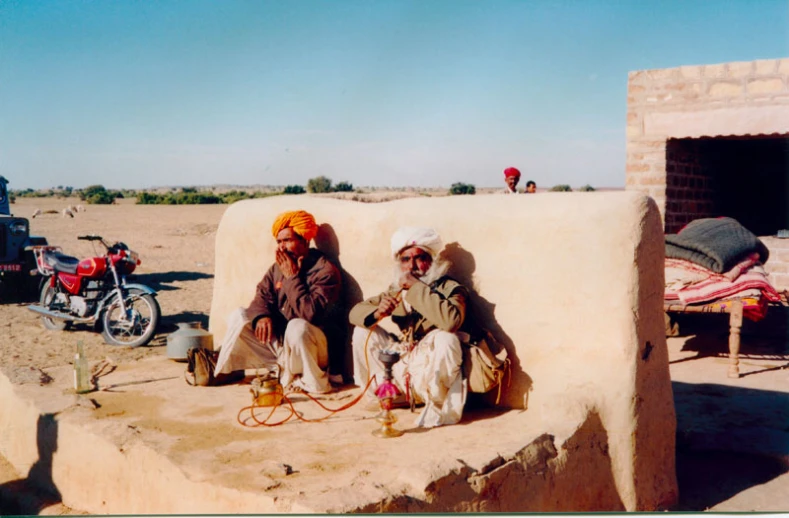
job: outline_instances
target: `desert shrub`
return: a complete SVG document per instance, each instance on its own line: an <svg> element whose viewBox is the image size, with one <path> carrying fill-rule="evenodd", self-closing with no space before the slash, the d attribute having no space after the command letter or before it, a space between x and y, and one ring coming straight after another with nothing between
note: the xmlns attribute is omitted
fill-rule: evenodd
<svg viewBox="0 0 789 518"><path fill-rule="evenodd" d="M550 190L550 191L555 192L570 192L573 190L572 189L569 185L565 184L554 185Z"/></svg>
<svg viewBox="0 0 789 518"><path fill-rule="evenodd" d="M78 196L82 201L86 201L92 196L96 194L102 193L106 193L106 188L102 185L91 185L77 191Z"/></svg>
<svg viewBox="0 0 789 518"><path fill-rule="evenodd" d="M249 193L245 191L240 191L235 190L220 194L193 192L170 192L163 194L144 192L139 192L136 194L137 204L189 205L196 204L230 204L243 199L262 198L275 195L279 193L267 193L259 192Z"/></svg>
<svg viewBox="0 0 789 518"><path fill-rule="evenodd" d="M84 200L89 204L114 204L115 197L110 192L106 191L99 191L89 196Z"/></svg>
<svg viewBox="0 0 789 518"><path fill-rule="evenodd" d="M311 193L325 193L332 192L332 180L324 176L320 176L315 178L309 179L307 185L307 191Z"/></svg>
<svg viewBox="0 0 789 518"><path fill-rule="evenodd" d="M344 181L343 181L336 184L333 190L336 192L353 192L354 189L352 184L348 182Z"/></svg>
<svg viewBox="0 0 789 518"><path fill-rule="evenodd" d="M303 186L299 185L289 185L284 188L283 194L303 194L306 192Z"/></svg>
<svg viewBox="0 0 789 518"><path fill-rule="evenodd" d="M475 194L476 190L474 185L458 182L452 184L449 190L449 194L454 195L471 195Z"/></svg>
<svg viewBox="0 0 789 518"><path fill-rule="evenodd" d="M584 192L594 192L595 190L595 188L588 184L577 189L577 191Z"/></svg>

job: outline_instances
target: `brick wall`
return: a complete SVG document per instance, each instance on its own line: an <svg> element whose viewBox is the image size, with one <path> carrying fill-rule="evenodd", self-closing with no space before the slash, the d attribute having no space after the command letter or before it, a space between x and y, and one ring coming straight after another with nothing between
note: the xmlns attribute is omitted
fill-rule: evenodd
<svg viewBox="0 0 789 518"><path fill-rule="evenodd" d="M685 66L667 69L635 71L629 74L627 104L626 189L640 191L653 197L660 208L666 232L674 232L693 219L721 215L716 190L720 180L716 176L717 168L703 148L712 139L735 136L746 137L769 134L780 138L789 137L789 58L706 65ZM777 248L770 261L771 275L778 287L789 289L789 245L785 248ZM784 240L767 240L768 247L783 247Z"/></svg>

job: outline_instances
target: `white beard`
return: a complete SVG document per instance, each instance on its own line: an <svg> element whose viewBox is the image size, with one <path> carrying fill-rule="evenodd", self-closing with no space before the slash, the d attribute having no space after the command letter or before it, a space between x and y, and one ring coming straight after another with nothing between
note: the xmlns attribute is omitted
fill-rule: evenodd
<svg viewBox="0 0 789 518"><path fill-rule="evenodd" d="M436 281L445 275L452 265L448 260L437 258L432 263L430 267L425 274L417 278L422 282L429 285ZM399 280L402 274L399 265L395 263L394 270L394 281L392 286L396 289L399 285Z"/></svg>

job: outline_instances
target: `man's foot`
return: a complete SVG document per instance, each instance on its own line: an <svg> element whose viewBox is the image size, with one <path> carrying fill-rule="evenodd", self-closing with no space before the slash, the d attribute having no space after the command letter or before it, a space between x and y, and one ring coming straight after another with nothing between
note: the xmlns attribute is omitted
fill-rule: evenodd
<svg viewBox="0 0 789 518"><path fill-rule="evenodd" d="M302 379L300 377L293 380L287 387L286 392L300 392L312 394L326 394L332 392L331 386L326 390L317 390L306 387Z"/></svg>

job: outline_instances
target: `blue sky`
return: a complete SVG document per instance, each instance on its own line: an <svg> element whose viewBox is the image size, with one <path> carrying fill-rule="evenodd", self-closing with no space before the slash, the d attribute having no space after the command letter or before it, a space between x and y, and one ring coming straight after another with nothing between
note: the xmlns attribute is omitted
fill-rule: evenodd
<svg viewBox="0 0 789 518"><path fill-rule="evenodd" d="M623 187L627 72L635 70L789 57L789 1L727 0L599 1L287 0L71 1L1 0L0 5L0 170L14 189L102 183L110 188L224 184L302 184L318 174L359 186L447 186L460 180L481 187L502 185L502 169L513 165L544 188L560 184Z"/></svg>

